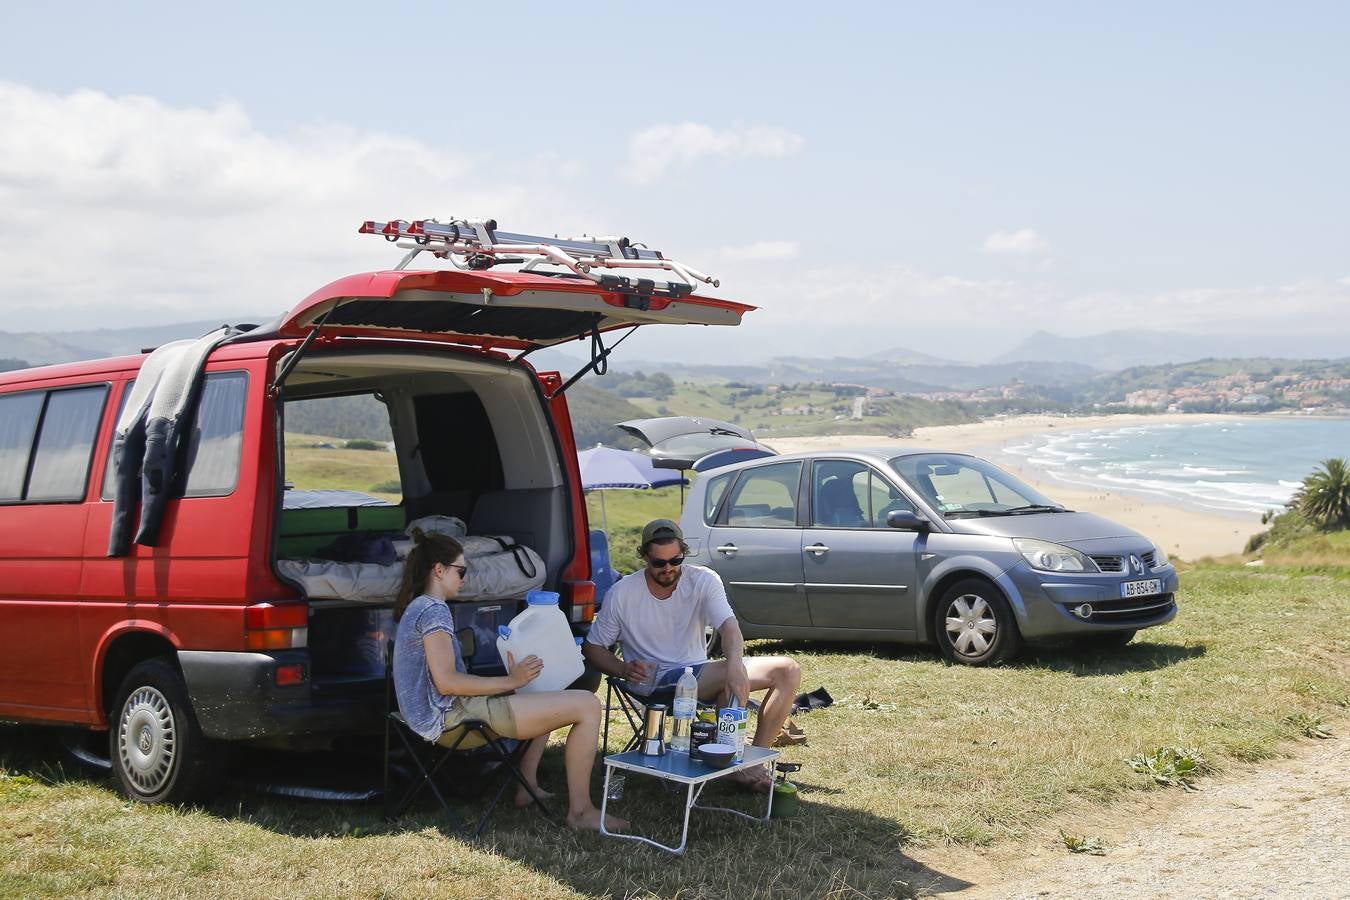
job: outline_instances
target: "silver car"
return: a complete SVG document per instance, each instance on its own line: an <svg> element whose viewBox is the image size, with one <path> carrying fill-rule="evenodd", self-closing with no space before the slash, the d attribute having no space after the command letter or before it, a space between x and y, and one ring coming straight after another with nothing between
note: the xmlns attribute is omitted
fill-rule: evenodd
<svg viewBox="0 0 1350 900"><path fill-rule="evenodd" d="M759 459L701 473L692 489L680 522L690 549L689 561L719 572L746 637L807 638L853 641L934 642L949 661L973 665L994 664L1012 657L1024 642L1072 638L1108 646L1126 644L1139 629L1163 624L1175 617L1178 575L1164 552L1143 535L1101 517L1064 508L990 462L967 454L893 450L821 451Z"/></svg>

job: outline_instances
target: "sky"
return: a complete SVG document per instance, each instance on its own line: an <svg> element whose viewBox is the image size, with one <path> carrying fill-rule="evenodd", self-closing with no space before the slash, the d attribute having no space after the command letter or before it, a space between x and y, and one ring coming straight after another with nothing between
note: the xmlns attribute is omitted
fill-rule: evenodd
<svg viewBox="0 0 1350 900"><path fill-rule="evenodd" d="M1279 355L1345 356L1350 342L1350 6L1338 3L934 4L424 4L352 3L116 4L0 4L0 330L51 331L274 315L342 274L393 266L400 253L355 229L364 219L492 217L506 230L546 234L624 234L721 279L704 293L758 305L741 328L646 328L623 348L633 358L755 362L776 354L868 355L897 346L970 362L1000 354L1036 330L1077 337L1130 329L1194 334L1198 357L1227 337L1261 337Z"/></svg>

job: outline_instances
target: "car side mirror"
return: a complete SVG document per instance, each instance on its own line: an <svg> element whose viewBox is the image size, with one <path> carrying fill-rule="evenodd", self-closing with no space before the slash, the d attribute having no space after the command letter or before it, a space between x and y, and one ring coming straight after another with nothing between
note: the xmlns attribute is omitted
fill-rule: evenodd
<svg viewBox="0 0 1350 900"><path fill-rule="evenodd" d="M894 510L887 514L886 521L889 527L901 530L927 533L930 529L930 524L927 520L908 510Z"/></svg>

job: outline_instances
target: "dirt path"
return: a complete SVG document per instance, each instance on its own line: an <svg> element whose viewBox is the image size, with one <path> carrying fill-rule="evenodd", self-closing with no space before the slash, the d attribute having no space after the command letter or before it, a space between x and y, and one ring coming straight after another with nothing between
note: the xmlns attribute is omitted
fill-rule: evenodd
<svg viewBox="0 0 1350 900"><path fill-rule="evenodd" d="M914 854L916 860L956 881L937 881L926 889L935 896L965 899L989 897L1010 898L1071 897L1111 898L1166 897L1350 897L1350 741L1343 738L1299 744L1293 757L1201 782L1203 790L1189 794L1169 790L1150 793L1143 799L1063 819L1064 831L1101 840L1107 849L1103 857L1068 852L1054 826L1029 843L985 853L940 850Z"/></svg>

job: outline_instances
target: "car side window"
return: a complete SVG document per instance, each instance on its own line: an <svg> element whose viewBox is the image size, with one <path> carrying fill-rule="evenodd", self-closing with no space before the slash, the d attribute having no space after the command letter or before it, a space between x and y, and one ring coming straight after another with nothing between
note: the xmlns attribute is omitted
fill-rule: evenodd
<svg viewBox="0 0 1350 900"><path fill-rule="evenodd" d="M46 392L31 391L23 393L0 396L0 501L17 501L22 499L25 480L34 437Z"/></svg>
<svg viewBox="0 0 1350 900"><path fill-rule="evenodd" d="M900 490L883 478L873 470L868 470L868 494L870 501L870 519L872 527L882 528L888 527L887 518L890 512L899 511L917 512L913 505Z"/></svg>
<svg viewBox="0 0 1350 900"><path fill-rule="evenodd" d="M704 502L703 517L706 524L713 523L722 498L733 477L734 473L726 473L715 477L710 481L704 496Z"/></svg>
<svg viewBox="0 0 1350 900"><path fill-rule="evenodd" d="M89 387L49 392L34 452L25 500L32 502L77 501L84 498L94 444L108 391L106 384Z"/></svg>
<svg viewBox="0 0 1350 900"><path fill-rule="evenodd" d="M797 527L797 495L802 463L795 462L767 465L743 471L730 497L727 524L734 526L785 528Z"/></svg>
<svg viewBox="0 0 1350 900"><path fill-rule="evenodd" d="M812 524L821 527L866 527L869 522L868 508L870 504L868 485L870 469L862 463L842 460L819 460L814 463L812 479Z"/></svg>

